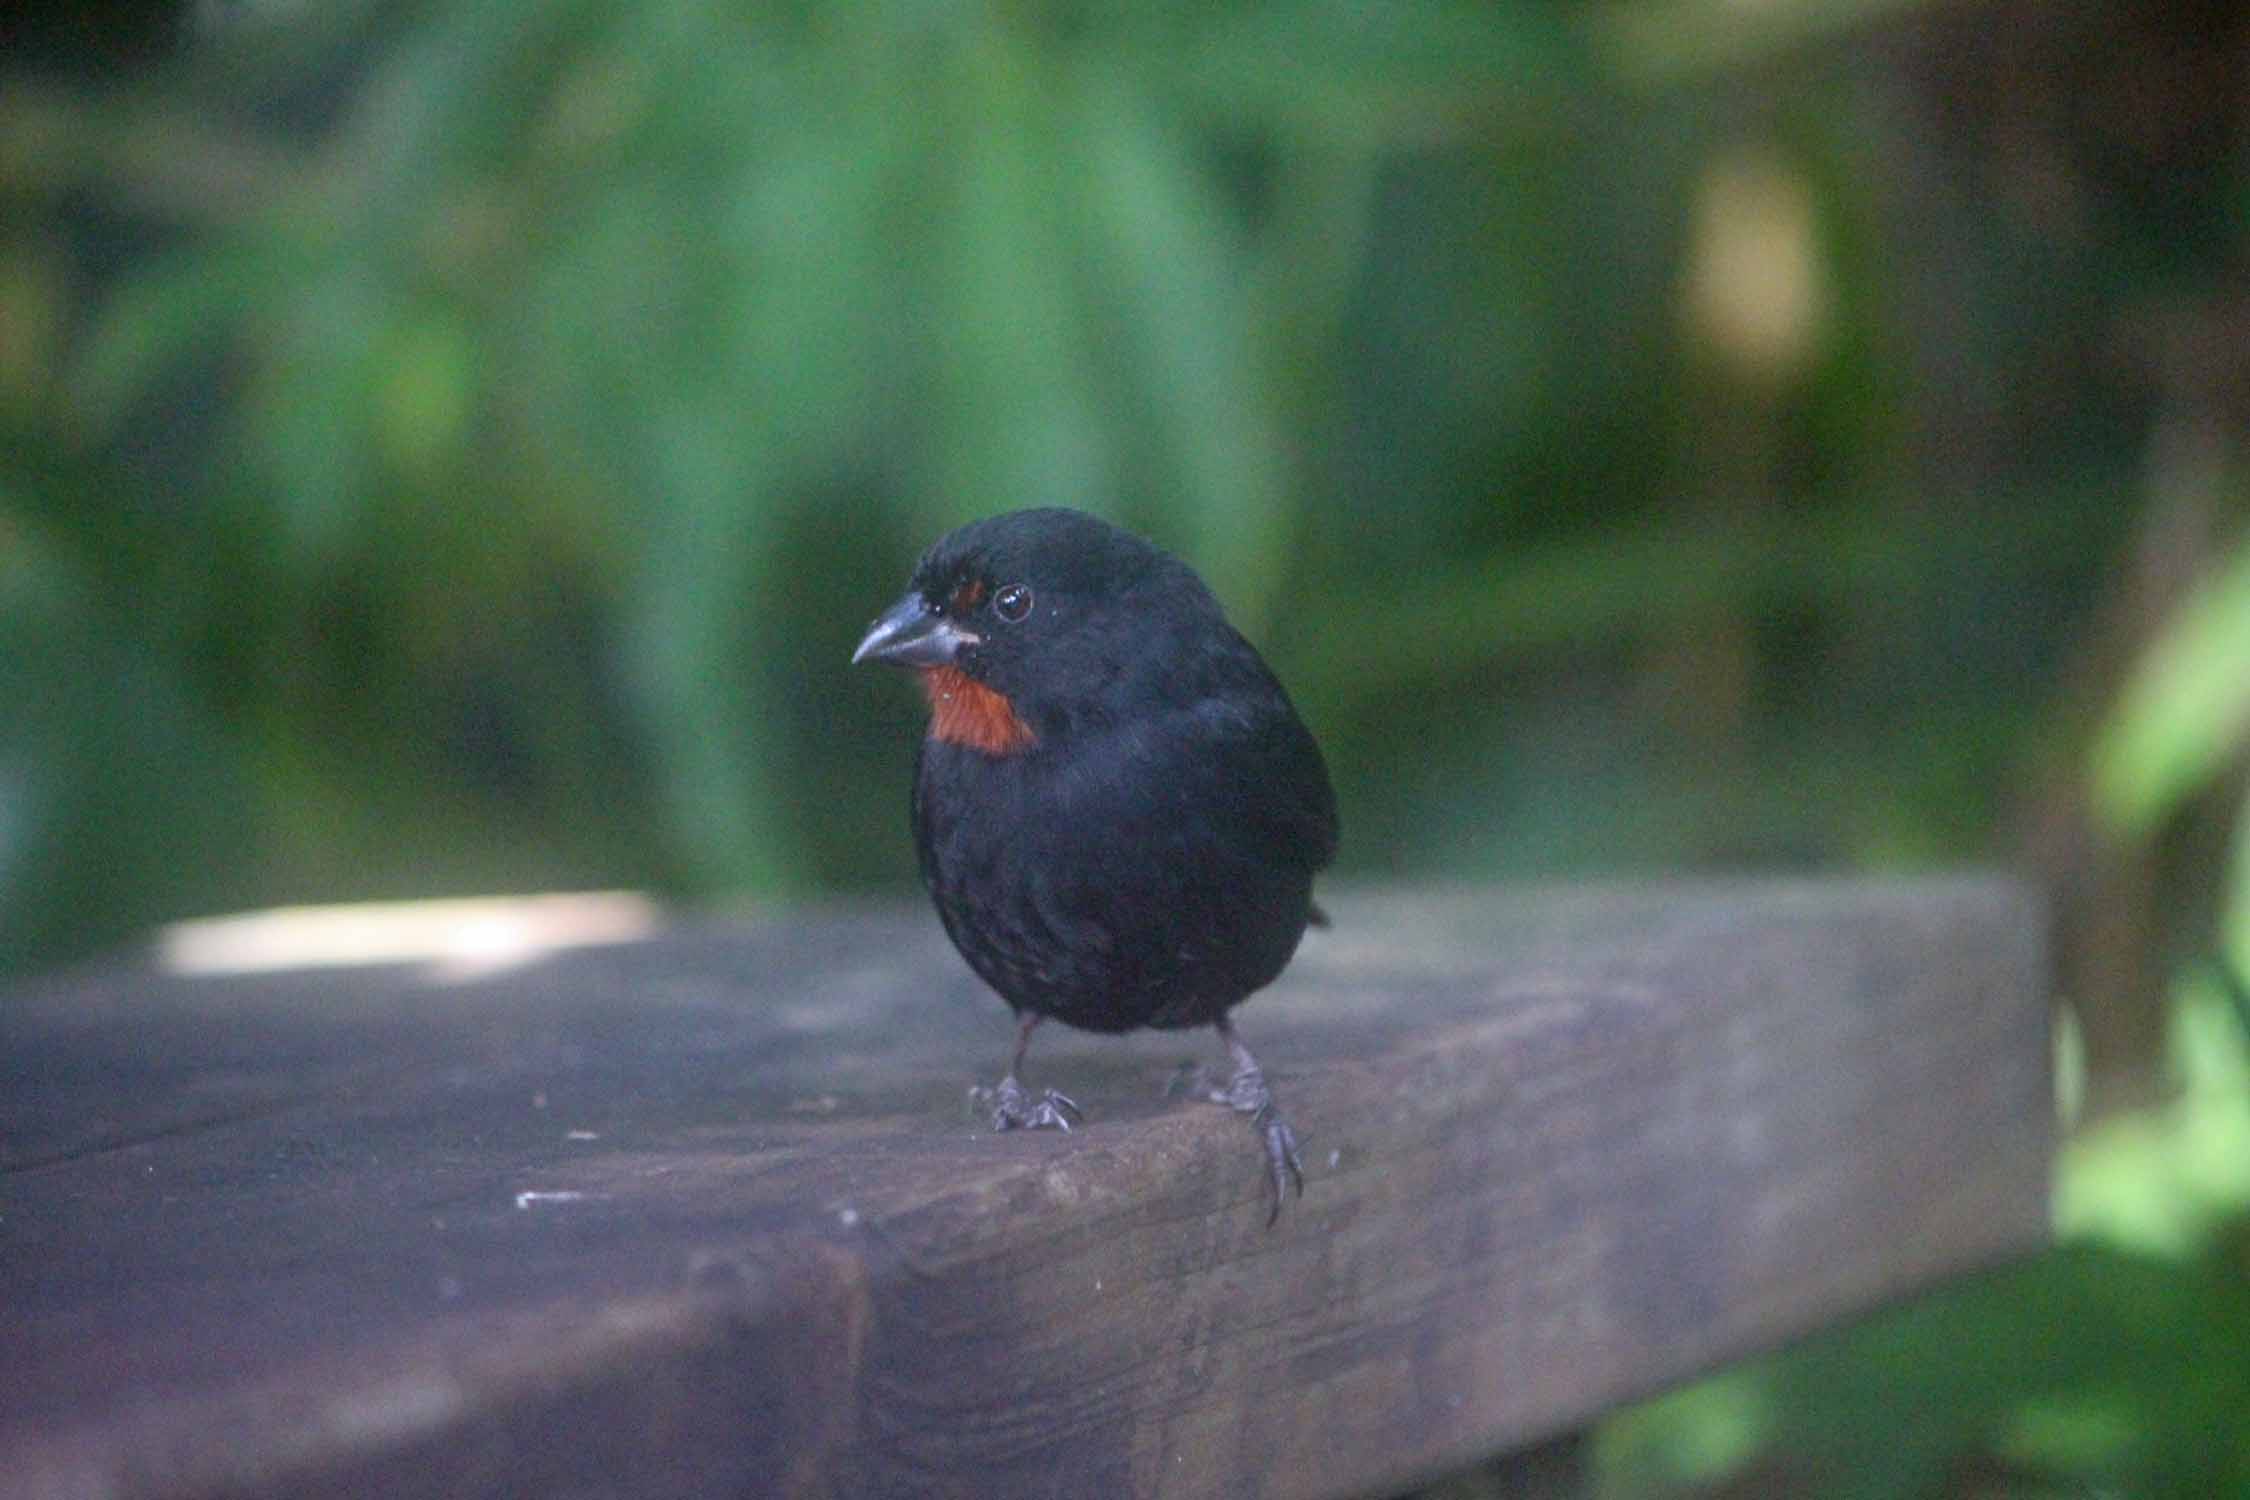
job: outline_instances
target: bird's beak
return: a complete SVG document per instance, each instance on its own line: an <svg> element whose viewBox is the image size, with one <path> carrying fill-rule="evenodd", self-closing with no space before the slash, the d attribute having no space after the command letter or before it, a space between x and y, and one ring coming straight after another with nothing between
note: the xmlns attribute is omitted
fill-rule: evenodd
<svg viewBox="0 0 2250 1500"><path fill-rule="evenodd" d="M869 660L897 666L925 668L949 665L964 647L976 644L982 639L936 612L919 592L910 592L874 621L852 655L853 665Z"/></svg>

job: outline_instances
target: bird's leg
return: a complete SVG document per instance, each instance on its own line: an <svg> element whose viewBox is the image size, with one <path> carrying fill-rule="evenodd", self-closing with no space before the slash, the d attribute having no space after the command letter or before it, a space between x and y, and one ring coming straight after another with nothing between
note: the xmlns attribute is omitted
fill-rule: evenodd
<svg viewBox="0 0 2250 1500"><path fill-rule="evenodd" d="M1051 1088L1034 1097L1018 1081L1031 1035L1044 1018L1035 1013L1021 1012L1015 1049L1007 1072L996 1087L975 1086L969 1091L972 1107L989 1110L994 1131L1020 1128L1069 1130L1073 1121L1082 1118L1082 1112L1073 1100Z"/></svg>
<svg viewBox="0 0 2250 1500"><path fill-rule="evenodd" d="M1268 1219L1269 1226L1277 1220L1286 1188L1292 1187L1301 1199L1305 1187L1293 1131L1281 1117L1259 1065L1224 1014L1214 1024L1236 1067L1224 1088L1210 1090L1205 1097L1250 1117L1251 1126L1260 1138L1266 1152L1271 1198Z"/></svg>

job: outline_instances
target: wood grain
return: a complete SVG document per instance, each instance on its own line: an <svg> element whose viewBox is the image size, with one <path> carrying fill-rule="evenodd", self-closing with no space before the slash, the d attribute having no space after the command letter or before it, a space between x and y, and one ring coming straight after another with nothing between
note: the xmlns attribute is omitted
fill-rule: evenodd
<svg viewBox="0 0 2250 1500"><path fill-rule="evenodd" d="M1308 1192L1266 1230L1255 1143L1224 1110L1163 1097L1178 1063L1221 1060L1207 1037L1039 1035L1026 1081L1071 1092L1092 1117L1079 1132L991 1136L964 1111L965 1088L996 1074L1011 1028L918 909L874 908L669 927L650 940L567 952L477 979L407 966L185 978L121 963L0 994L0 1495L590 1494L1343 1496L1376 1492L1575 1428L1613 1404L2044 1243L2050 1132L2045 941L2035 901L2013 882L1968 877L1903 883L1753 883L1555 891L1342 891L1285 980L1238 1013L1304 1143Z"/></svg>

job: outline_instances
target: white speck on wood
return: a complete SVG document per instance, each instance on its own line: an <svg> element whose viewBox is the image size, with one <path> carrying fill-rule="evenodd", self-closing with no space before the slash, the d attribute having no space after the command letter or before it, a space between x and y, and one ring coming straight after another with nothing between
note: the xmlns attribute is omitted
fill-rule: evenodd
<svg viewBox="0 0 2250 1500"><path fill-rule="evenodd" d="M539 1203L571 1203L585 1200L589 1195L583 1192L574 1190L523 1190L515 1194L515 1206L520 1210L526 1210Z"/></svg>

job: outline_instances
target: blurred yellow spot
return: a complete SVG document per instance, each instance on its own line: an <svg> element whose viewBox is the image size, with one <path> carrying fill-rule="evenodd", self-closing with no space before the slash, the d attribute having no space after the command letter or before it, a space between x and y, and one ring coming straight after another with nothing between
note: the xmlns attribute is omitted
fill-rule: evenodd
<svg viewBox="0 0 2250 1500"><path fill-rule="evenodd" d="M1829 296L1818 252L1816 213L1811 190L1802 173L1771 147L1742 147L1717 157L1705 170L1697 194L1686 261L1682 311L1689 333L1745 378L1777 383L1798 373L1814 353L1827 316Z"/></svg>

